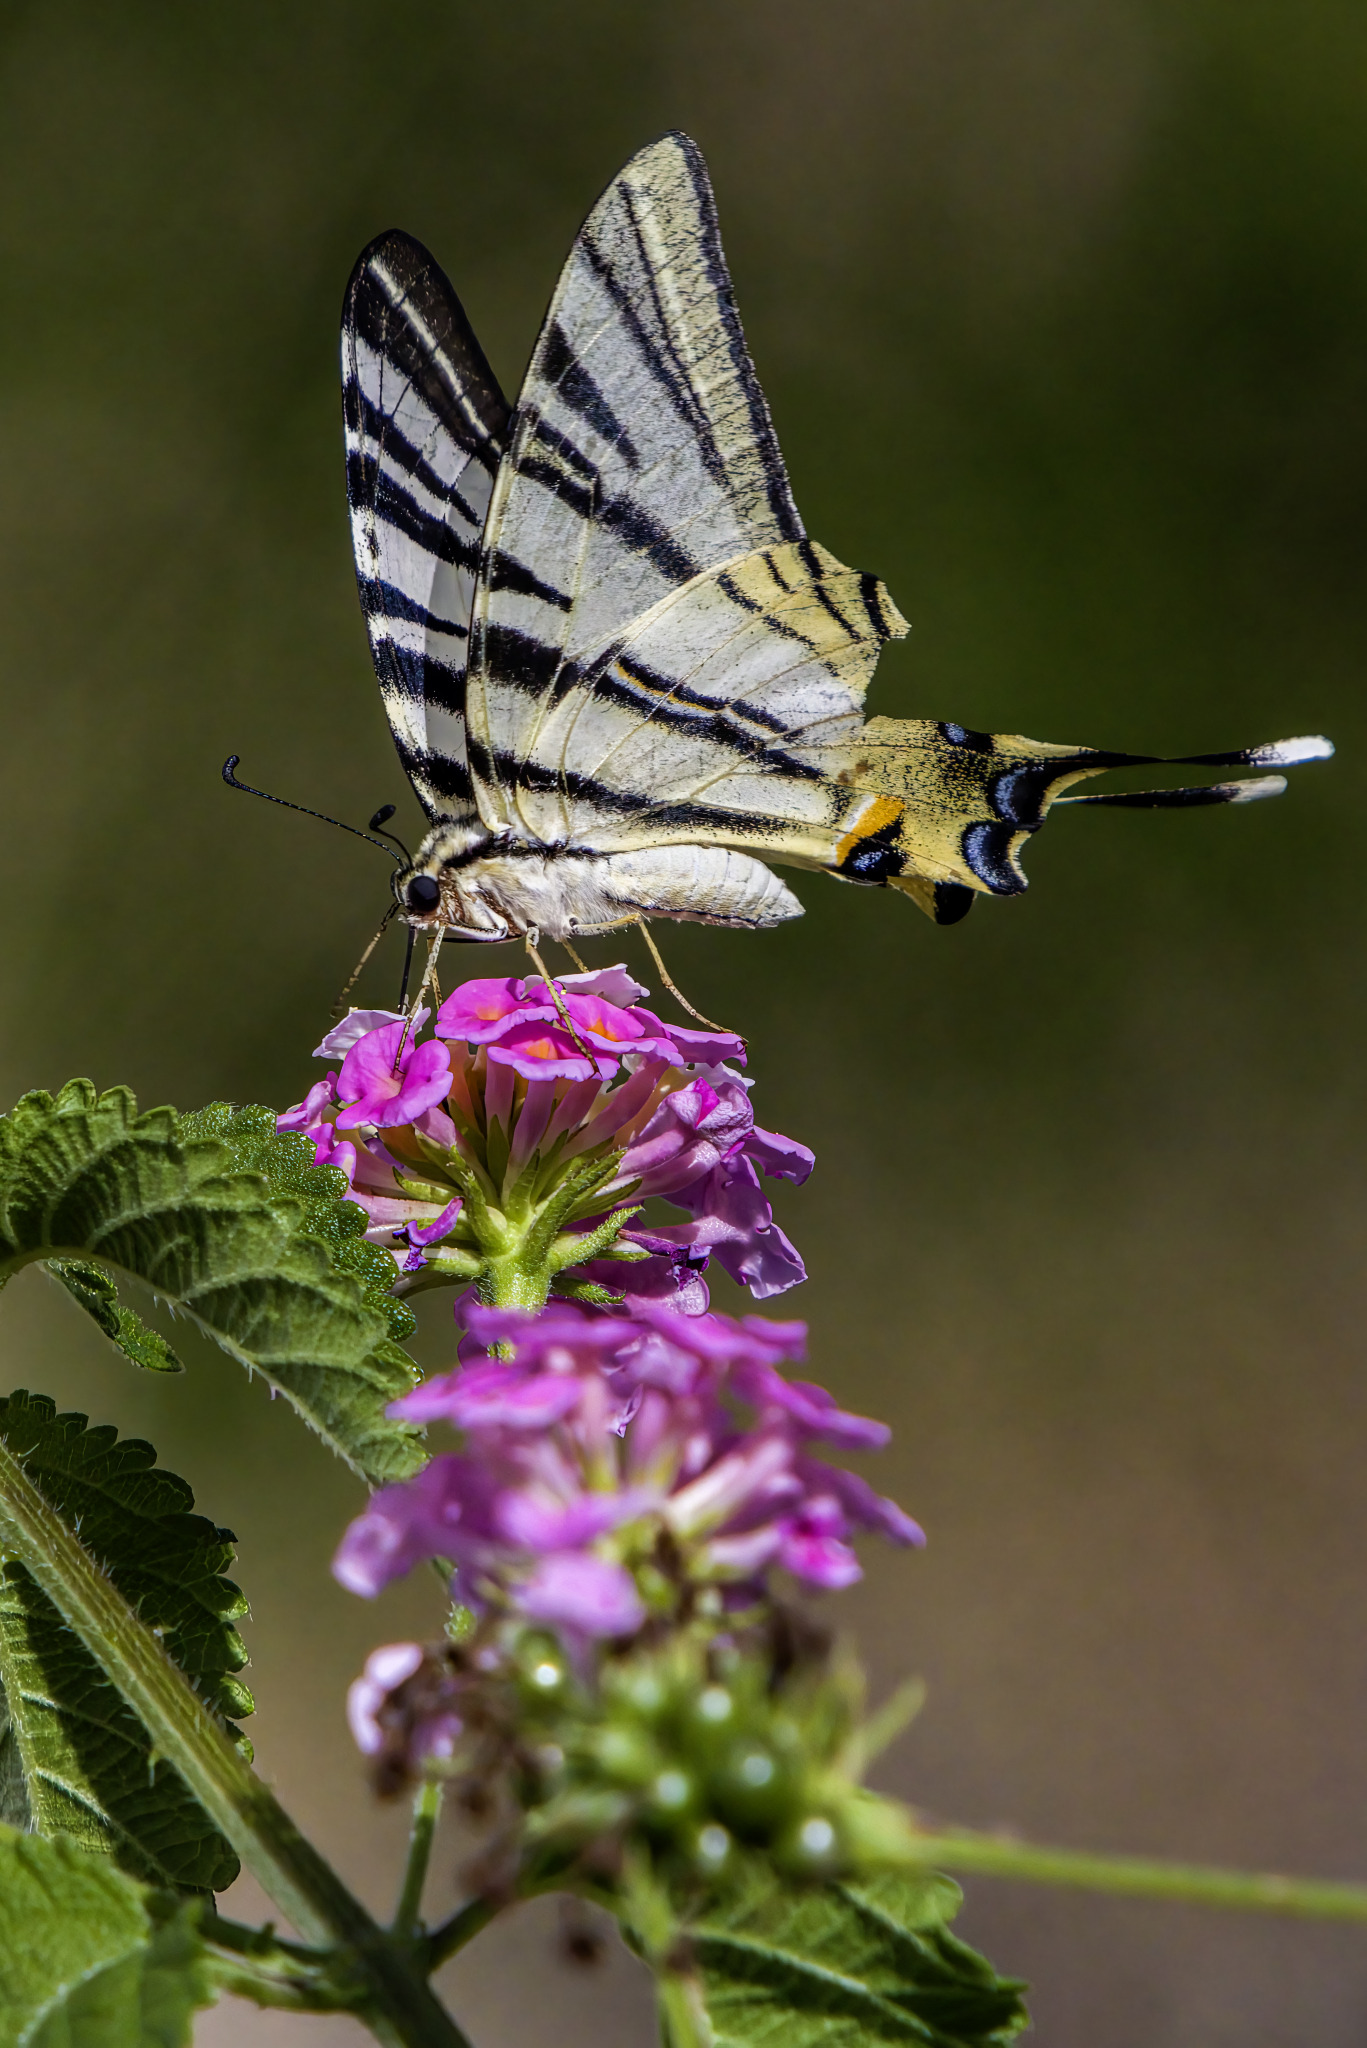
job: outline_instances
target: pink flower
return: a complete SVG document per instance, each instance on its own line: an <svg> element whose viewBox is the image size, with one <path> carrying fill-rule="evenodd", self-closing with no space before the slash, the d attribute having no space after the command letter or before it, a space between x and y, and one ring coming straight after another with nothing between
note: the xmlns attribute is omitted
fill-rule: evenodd
<svg viewBox="0 0 1367 2048"><path fill-rule="evenodd" d="M577 1551L544 1556L520 1588L519 1605L525 1614L571 1636L579 1635L594 1638L631 1636L642 1626L647 1613L630 1573L622 1566Z"/></svg>
<svg viewBox="0 0 1367 2048"><path fill-rule="evenodd" d="M424 1652L421 1645L412 1642L380 1646L370 1654L360 1678L353 1682L348 1691L347 1714L352 1736L364 1755L375 1755L383 1747L384 1737L377 1718L378 1711L393 1690L415 1674L423 1662Z"/></svg>
<svg viewBox="0 0 1367 2048"><path fill-rule="evenodd" d="M378 1790L396 1793L432 1759L449 1759L463 1730L461 1674L442 1650L409 1642L384 1645L370 1654L361 1676L348 1689L347 1718L357 1746L375 1765Z"/></svg>
<svg viewBox="0 0 1367 2048"><path fill-rule="evenodd" d="M472 1212L471 1171L502 1215L528 1215L573 1174L593 1193L575 1200L558 1243L591 1233L617 1212L660 1198L689 1220L642 1217L619 1240L647 1257L591 1259L576 1277L635 1306L663 1300L694 1316L708 1308L703 1274L711 1257L761 1298L804 1279L804 1265L775 1220L759 1174L803 1180L814 1162L806 1147L755 1126L745 1079L722 1058L744 1059L744 1045L730 1034L666 1026L638 1001L645 991L621 966L567 977L552 990L540 977L475 979L442 1002L431 1039L419 1035L429 1012L420 1009L409 1030L395 1013L355 1009L322 1040L318 1053L343 1061L277 1122L311 1137L319 1163L334 1165L348 1176L350 1196L367 1214L366 1237L394 1256L397 1279L434 1264L465 1275L491 1254L478 1207ZM445 1261L429 1261L429 1248L450 1242ZM599 1163L612 1170L584 1179Z"/></svg>
<svg viewBox="0 0 1367 2048"><path fill-rule="evenodd" d="M404 1022L404 1012L354 1008L324 1036L314 1051L314 1057L330 1059L343 1056L364 1036L387 1025ZM413 1019L412 1030L416 1037L431 1012L424 1008Z"/></svg>
<svg viewBox="0 0 1367 2048"><path fill-rule="evenodd" d="M337 1082L339 1099L346 1105L337 1118L338 1128L349 1129L364 1124L383 1127L404 1125L444 1100L449 1090L450 1061L446 1046L436 1039L417 1044L411 1032L405 1040L403 1023L394 1022L363 1035L346 1054Z"/></svg>
<svg viewBox="0 0 1367 2048"><path fill-rule="evenodd" d="M477 1608L508 1609L556 1627L573 1646L640 1628L650 1601L633 1573L667 1531L687 1580L762 1589L764 1575L776 1564L817 1587L842 1587L860 1576L852 1535L872 1530L905 1544L924 1540L912 1520L855 1476L810 1455L814 1443L869 1448L887 1440L882 1424L843 1412L820 1386L784 1380L777 1365L802 1353L804 1326L696 1315L644 1302L628 1317L556 1303L539 1314L471 1306L465 1313L474 1339L511 1352L430 1380L388 1411L414 1422L446 1421L463 1433L464 1449L437 1457L415 1480L382 1489L346 1533L333 1570L349 1589L371 1595L425 1556L449 1560L457 1567L457 1597ZM753 1411L748 1423L737 1414L738 1401Z"/></svg>
<svg viewBox="0 0 1367 2048"><path fill-rule="evenodd" d="M326 1113L336 1102L336 1073L330 1071L313 1086L300 1103L280 1114L277 1119L277 1131L309 1132L324 1119Z"/></svg>
<svg viewBox="0 0 1367 2048"><path fill-rule="evenodd" d="M600 1056L596 1063L585 1056L565 1030L553 1021L517 1019L496 1040L487 1046L490 1063L506 1065L530 1080L546 1078L576 1080L609 1079L617 1073L618 1063L614 1058Z"/></svg>
<svg viewBox="0 0 1367 2048"><path fill-rule="evenodd" d="M473 1045L490 1043L514 1023L532 1018L536 1022L555 1018L557 1012L549 999L533 1009L524 1002L520 980L507 979L474 979L461 985L438 1009L435 1030L440 1037Z"/></svg>

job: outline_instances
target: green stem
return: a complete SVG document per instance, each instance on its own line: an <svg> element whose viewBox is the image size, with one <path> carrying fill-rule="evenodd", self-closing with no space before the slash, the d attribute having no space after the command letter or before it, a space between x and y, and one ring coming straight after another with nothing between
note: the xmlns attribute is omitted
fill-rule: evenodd
<svg viewBox="0 0 1367 2048"><path fill-rule="evenodd" d="M306 1942L345 1950L353 1964L359 1989L358 2006L375 2036L396 2048L468 2048L463 2036L415 1970L408 1952L379 1928L243 1760L182 1673L37 1488L8 1447L0 1441L0 1549L21 1561L141 1720L157 1753L167 1758L252 1873Z"/></svg>
<svg viewBox="0 0 1367 2048"><path fill-rule="evenodd" d="M414 1800L407 1861L401 1890L392 1927L393 1934L400 1939L410 1940L420 1928L421 1899L442 1801L442 1786L440 1780L427 1780L419 1787Z"/></svg>
<svg viewBox="0 0 1367 2048"><path fill-rule="evenodd" d="M1367 1922L1367 1884L1300 1878L1046 1847L964 1830L917 1836L917 1852L927 1863L944 1869L1123 1895L1308 1918Z"/></svg>
<svg viewBox="0 0 1367 2048"><path fill-rule="evenodd" d="M262 2006L298 2011L334 2011L355 2008L360 1994L358 1985L338 1979L338 1957L330 1950L312 1949L277 1939L272 1931L249 1927L205 1912L198 1926L205 1945L206 1968L216 1987Z"/></svg>
<svg viewBox="0 0 1367 2048"><path fill-rule="evenodd" d="M656 1967L656 1995L662 2038L667 2048L713 2048L714 2036L707 2019L701 1988L696 1978L672 1969Z"/></svg>
<svg viewBox="0 0 1367 2048"><path fill-rule="evenodd" d="M493 1919L501 1908L500 1903L485 1897L477 1897L468 1901L428 1936L423 1952L424 1964L429 1973L434 1973L441 1965L465 1946Z"/></svg>

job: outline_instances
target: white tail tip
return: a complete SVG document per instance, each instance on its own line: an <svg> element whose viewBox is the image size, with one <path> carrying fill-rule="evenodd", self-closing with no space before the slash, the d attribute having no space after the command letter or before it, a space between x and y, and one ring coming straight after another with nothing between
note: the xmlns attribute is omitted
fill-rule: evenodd
<svg viewBox="0 0 1367 2048"><path fill-rule="evenodd" d="M1333 743L1321 734L1293 738L1251 749L1248 755L1249 765L1274 768L1331 758L1335 751Z"/></svg>
<svg viewBox="0 0 1367 2048"><path fill-rule="evenodd" d="M1217 786L1227 793L1227 801L1234 803L1246 803L1283 794L1288 786L1286 778L1280 775L1273 775L1255 780L1240 781Z"/></svg>

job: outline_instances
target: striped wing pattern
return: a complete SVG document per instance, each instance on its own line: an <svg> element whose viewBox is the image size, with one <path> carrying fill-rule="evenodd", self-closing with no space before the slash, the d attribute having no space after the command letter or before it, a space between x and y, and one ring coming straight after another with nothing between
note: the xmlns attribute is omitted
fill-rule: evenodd
<svg viewBox="0 0 1367 2048"><path fill-rule="evenodd" d="M419 243L393 230L374 241L359 258L348 287L343 313L342 362L348 491L358 584L382 697L401 760L430 819L474 816L465 741L465 699L469 625L481 534L502 451L509 410L450 283Z"/></svg>
<svg viewBox="0 0 1367 2048"><path fill-rule="evenodd" d="M687 677L699 659L687 636L703 622L715 641L725 612L735 633L753 628L755 599L739 594L727 571L757 554L802 543L803 534L764 400L747 354L720 245L712 196L700 154L687 138L669 135L634 158L591 213L565 267L528 372L489 515L481 585L476 601L469 699L471 750L479 808L487 825L536 840L598 845L657 792L634 777L634 761L666 757L669 733L709 724L714 752L699 772L704 782L772 740L788 722L774 708L775 689L747 703L748 676L711 674L692 702ZM617 742L645 720L652 730L624 756ZM699 779L680 761L670 760L671 788ZM661 681L679 694L673 721L661 704ZM601 803L592 784L609 754Z"/></svg>
<svg viewBox="0 0 1367 2048"><path fill-rule="evenodd" d="M608 188L573 244L512 418L452 289L420 244L394 232L362 255L347 294L343 338L348 477L358 578L380 684L400 754L434 827L428 868L498 861L520 848L609 855L665 846L723 847L901 889L941 923L961 917L976 893L1013 894L1025 887L1020 850L1068 784L1139 758L918 720L863 719L863 699L883 642L908 630L880 581L847 568L805 536L736 311L705 166L695 144L675 133L639 152ZM1283 786L1272 779L1080 799L1086 803L1171 804L1244 801ZM1266 769L1333 752L1317 738L1191 760Z"/></svg>

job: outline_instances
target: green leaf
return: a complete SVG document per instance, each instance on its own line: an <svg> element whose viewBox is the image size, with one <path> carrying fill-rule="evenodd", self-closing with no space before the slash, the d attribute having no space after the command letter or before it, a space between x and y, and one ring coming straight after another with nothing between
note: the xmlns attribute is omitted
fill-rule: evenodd
<svg viewBox="0 0 1367 2048"><path fill-rule="evenodd" d="M4 1817L103 1853L136 1877L176 1889L222 1890L238 1874L237 1858L167 1761L154 1758L142 1724L21 1563L0 1559L0 1674L9 1725L0 1756L0 1791L9 1786ZM235 1623L247 1611L246 1599L223 1571L233 1562L232 1534L193 1512L193 1495L187 1483L156 1465L152 1446L72 1414L58 1415L49 1398L18 1392L0 1402L0 1436L36 1485L221 1719L253 1712L252 1695L236 1676L248 1659Z"/></svg>
<svg viewBox="0 0 1367 2048"><path fill-rule="evenodd" d="M989 1964L950 1932L947 1925L961 1903L958 1887L942 1876L897 1873L858 1884L784 1885L757 1874L748 1889L719 1905L689 1931L717 2048L865 2048L876 2042L927 2044L927 2048L1002 2048L1028 2023L1017 1982L999 1978Z"/></svg>
<svg viewBox="0 0 1367 2048"><path fill-rule="evenodd" d="M315 1166L313 1144L300 1132L277 1132L275 1111L255 1104L238 1108L218 1102L181 1119L181 1129L187 1137L217 1137L229 1148L235 1167L262 1175L272 1192L298 1198L303 1208L302 1227L329 1244L336 1267L358 1279L366 1305L387 1317L390 1338L401 1345L417 1327L411 1308L390 1293L395 1277L394 1262L382 1248L364 1239L368 1218L357 1203L346 1199L350 1187L339 1168Z"/></svg>
<svg viewBox="0 0 1367 2048"><path fill-rule="evenodd" d="M49 1260L44 1269L53 1276L133 1363L146 1370L181 1373L185 1367L160 1335L146 1326L133 1311L120 1303L114 1283L101 1268L80 1260Z"/></svg>
<svg viewBox="0 0 1367 2048"><path fill-rule="evenodd" d="M167 1108L139 1114L127 1089L98 1094L89 1082L75 1080L54 1097L30 1093L0 1123L0 1275L30 1260L106 1264L138 1278L195 1321L244 1364L261 1372L354 1470L376 1485L409 1475L425 1462L418 1431L386 1418L385 1407L413 1385L417 1372L394 1338L412 1313L386 1295L394 1271L384 1252L363 1242L364 1217L356 1205L339 1199L345 1183L335 1169L311 1166L306 1139L274 1137L270 1111L215 1108L183 1120Z"/></svg>
<svg viewBox="0 0 1367 2048"><path fill-rule="evenodd" d="M190 2040L193 2011L213 2000L196 1926L198 1909L194 1902L173 1903L151 1897L103 1858L88 1855L68 1841L48 1841L0 1827L0 2048L183 2048Z"/></svg>

